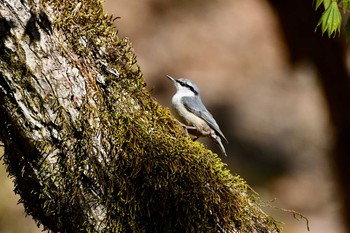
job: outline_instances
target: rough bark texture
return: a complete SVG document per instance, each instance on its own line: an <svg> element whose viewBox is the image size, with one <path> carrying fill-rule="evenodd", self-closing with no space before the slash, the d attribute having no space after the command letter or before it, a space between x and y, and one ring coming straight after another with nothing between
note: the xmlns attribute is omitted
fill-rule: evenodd
<svg viewBox="0 0 350 233"><path fill-rule="evenodd" d="M307 60L314 64L318 72L319 82L326 100L330 114L330 118L334 127L334 148L331 155L331 159L333 163L334 172L337 176L340 193L336 198L340 198L343 203L344 218L344 222L347 226L348 232L350 231L350 137L350 80L345 60L346 56L345 49L345 40L343 37L329 38L325 35L322 37L320 32L316 33L314 31L320 15L315 13L312 0L307 1L303 0L270 0L271 4L275 8L280 20L282 27L290 53L292 62L296 63L301 60Z"/></svg>
<svg viewBox="0 0 350 233"><path fill-rule="evenodd" d="M27 213L46 228L56 232L248 232L280 232L279 224L260 210L253 197L247 194L247 185L240 177L231 175L219 158L200 144L191 140L175 122L167 110L158 105L145 90L141 72L136 64L135 56L129 42L116 36L110 17L104 16L100 1L0 0L0 136L5 145L4 161L15 182L15 190L20 196Z"/></svg>

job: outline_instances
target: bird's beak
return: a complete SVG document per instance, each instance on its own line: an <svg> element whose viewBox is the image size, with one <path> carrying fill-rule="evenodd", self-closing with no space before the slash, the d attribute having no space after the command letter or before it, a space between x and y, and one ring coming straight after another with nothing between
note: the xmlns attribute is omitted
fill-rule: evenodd
<svg viewBox="0 0 350 233"><path fill-rule="evenodd" d="M172 82L176 83L176 80L170 76L168 75L167 74L167 78L171 80Z"/></svg>

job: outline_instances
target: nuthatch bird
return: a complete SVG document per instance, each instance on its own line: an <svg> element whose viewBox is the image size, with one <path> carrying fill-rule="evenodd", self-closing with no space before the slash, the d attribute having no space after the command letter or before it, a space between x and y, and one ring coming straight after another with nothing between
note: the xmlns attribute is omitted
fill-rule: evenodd
<svg viewBox="0 0 350 233"><path fill-rule="evenodd" d="M174 109L181 119L183 121L187 123L187 125L182 125L186 130L186 131L195 136L209 137L213 141L218 144L222 152L226 155L225 149L221 141L222 138L226 143L229 143L221 131L217 123L213 117L206 108L202 102L200 96L199 90L197 86L190 80L186 79L175 79L168 75L167 76L174 84L177 90L176 94L172 98L172 104Z"/></svg>

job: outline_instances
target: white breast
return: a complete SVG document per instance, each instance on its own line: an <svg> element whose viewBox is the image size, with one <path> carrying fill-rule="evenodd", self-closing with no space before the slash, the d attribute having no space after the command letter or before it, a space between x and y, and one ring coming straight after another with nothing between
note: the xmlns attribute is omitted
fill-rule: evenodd
<svg viewBox="0 0 350 233"><path fill-rule="evenodd" d="M212 131L206 122L202 119L186 109L182 103L181 100L182 95L175 94L172 99L172 101L173 107L177 114L181 119L182 122L185 123L190 126L194 126L202 135L208 135Z"/></svg>

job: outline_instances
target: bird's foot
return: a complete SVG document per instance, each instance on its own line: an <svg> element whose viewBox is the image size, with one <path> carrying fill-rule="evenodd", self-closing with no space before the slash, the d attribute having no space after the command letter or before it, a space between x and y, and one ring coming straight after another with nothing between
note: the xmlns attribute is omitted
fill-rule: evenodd
<svg viewBox="0 0 350 233"><path fill-rule="evenodd" d="M178 122L184 129L187 135L189 134L188 131L189 130L196 130L196 128L192 126L188 126L188 125L181 123L183 122L178 121Z"/></svg>
<svg viewBox="0 0 350 233"><path fill-rule="evenodd" d="M194 141L195 141L200 137L197 136L192 139Z"/></svg>

